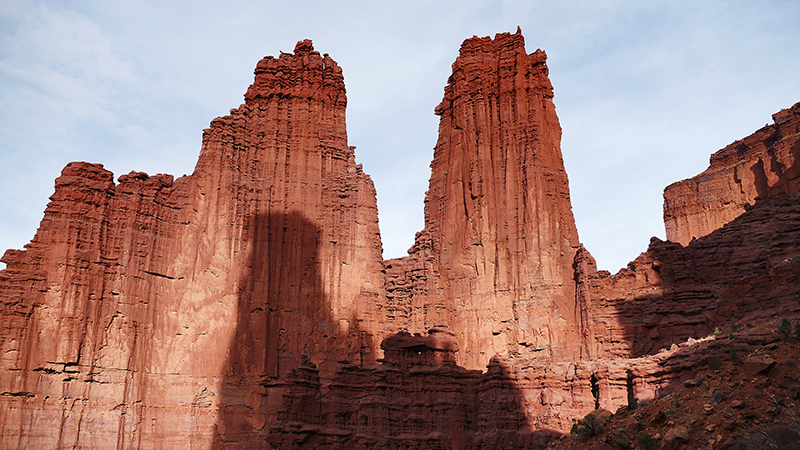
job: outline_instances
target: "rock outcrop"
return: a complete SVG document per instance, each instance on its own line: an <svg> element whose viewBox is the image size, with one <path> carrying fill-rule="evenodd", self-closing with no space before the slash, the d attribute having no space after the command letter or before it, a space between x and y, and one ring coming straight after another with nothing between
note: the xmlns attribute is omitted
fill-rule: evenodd
<svg viewBox="0 0 800 450"><path fill-rule="evenodd" d="M495 357L489 364L486 373L476 370L466 370L455 363L455 336L446 328L434 327L427 336L402 333L386 338L382 344L386 354L378 367L362 367L342 360L326 394L322 394L319 372L312 363L297 369L286 392L278 424L272 428L269 440L276 449L292 446L320 449L363 448L376 449L410 448L421 449L493 449L498 448L527 449L546 442L559 434L548 430L531 430L525 415L523 402L506 360Z"/></svg>
<svg viewBox="0 0 800 450"><path fill-rule="evenodd" d="M682 383L680 391L634 409L624 407L603 423L602 428L592 435L585 432L583 438L572 436L547 447L562 450L581 450L621 448L654 448L680 450L707 449L792 449L800 446L800 434L796 430L799 422L796 410L800 380L796 366L800 351L796 342L771 342L746 351L731 349L712 363L715 368ZM732 339L725 337L716 341L734 342L748 337L739 335ZM773 341L779 337L771 332Z"/></svg>
<svg viewBox="0 0 800 450"><path fill-rule="evenodd" d="M560 148L560 131L543 51L527 54L521 32L465 40L439 106L440 126L425 204L425 225L407 256L382 262L375 189L346 142L344 76L336 63L302 40L292 53L261 59L243 105L210 123L194 174L179 178L133 172L117 180L99 164L71 163L62 172L37 234L25 250L7 250L0 279L0 448L232 449L255 448L533 448L570 429L575 420L599 408L612 411L668 395L706 369L710 357L748 351L775 340L774 334L754 331L776 316L800 318L800 198L797 173L799 105L775 115L775 124L716 154L706 174L667 188L665 215L677 242L650 241L650 248L617 275L597 270L590 252L579 245ZM732 335L742 329L744 338L715 339L715 330Z"/></svg>
<svg viewBox="0 0 800 450"><path fill-rule="evenodd" d="M310 41L299 42L294 53L259 61L245 104L213 122L203 136L203 146L195 173L174 181L171 176L130 173L114 184L112 174L96 164L74 163L64 168L37 235L24 251L8 251L3 258L8 267L0 276L3 327L0 375L0 448L167 448L250 447L262 445L281 399L285 377L298 367L303 354L332 374L338 360L374 361L377 349L371 340L381 282L381 254L374 187L347 144L345 125L346 98L341 70L331 58L315 52Z"/></svg>
<svg viewBox="0 0 800 450"><path fill-rule="evenodd" d="M774 124L766 126L744 139L731 144L710 156L710 168L695 177L675 183L667 187L664 192L664 218L667 240L686 245L694 238L705 236L743 213L747 205L751 205L757 198L770 196L780 192L793 193L800 192L800 102L773 115Z"/></svg>
<svg viewBox="0 0 800 450"><path fill-rule="evenodd" d="M386 261L387 313L394 326L420 333L437 323L448 323L462 346L456 360L471 369L484 367L494 354L524 354L544 357L578 358L582 355L579 315L575 297L572 264L579 242L571 207L567 177L560 152L561 131L555 111L544 51L527 54L520 31L515 34L499 34L494 39L473 37L463 43L436 114L440 116L439 139L435 147L430 184L425 200L425 229L419 233L408 257Z"/></svg>

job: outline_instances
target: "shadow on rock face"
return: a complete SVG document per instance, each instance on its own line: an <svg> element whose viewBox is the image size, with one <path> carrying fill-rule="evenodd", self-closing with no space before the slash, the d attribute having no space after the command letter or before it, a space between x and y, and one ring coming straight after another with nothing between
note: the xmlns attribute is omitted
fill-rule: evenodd
<svg viewBox="0 0 800 450"><path fill-rule="evenodd" d="M319 371L311 363L297 369L290 376L277 424L270 431L269 442L275 448L369 448L373 449L404 448L426 449L509 448L535 448L536 444L547 442L561 434L548 430L532 431L528 425L523 400L513 376L502 360L494 357L486 373L461 367L455 364L455 353L458 349L455 338L445 327L435 326L425 337L402 332L384 339L382 345L385 355L379 366L361 367L346 361L340 362L333 379L324 394L319 382ZM319 411L319 415L305 416L298 411Z"/></svg>
<svg viewBox="0 0 800 450"><path fill-rule="evenodd" d="M772 197L759 199L741 215L723 227L684 246L652 237L648 250L614 276L597 270L593 260L582 252L576 263L580 293L587 298L589 326L593 331L594 347L592 357L611 357L634 358L655 354L688 341L712 335L717 327L726 332L733 332L731 323L739 327L752 326L772 319L777 308L784 314L800 311L796 300L800 290L797 283L797 264L800 253L800 230L795 225L800 212L800 195L777 194Z"/></svg>
<svg viewBox="0 0 800 450"><path fill-rule="evenodd" d="M337 345L336 326L331 316L330 300L325 294L320 269L320 229L299 213L258 215L244 228L251 242L250 264L238 287L238 309L236 329L230 343L228 360L221 385L215 449L268 448L266 441L270 426L276 421L286 385L296 384L299 376L294 372L314 366L309 355L327 355ZM296 404L303 407L291 419L313 423L320 407L311 408L308 402L302 401ZM359 336L358 330L350 329L350 336ZM319 388L318 373L313 383ZM338 335L339 340L348 340Z"/></svg>

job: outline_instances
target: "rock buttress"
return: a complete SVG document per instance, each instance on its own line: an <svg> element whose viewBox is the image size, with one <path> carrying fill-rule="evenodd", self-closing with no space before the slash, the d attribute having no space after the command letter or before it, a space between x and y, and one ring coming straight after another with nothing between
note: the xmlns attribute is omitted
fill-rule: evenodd
<svg viewBox="0 0 800 450"><path fill-rule="evenodd" d="M112 174L96 164L73 163L64 168L37 235L24 251L8 251L2 259L9 267L0 274L3 330L0 375L1 448L230 448L263 446L270 425L276 418L285 380L305 354L324 373L333 372L337 361L346 358L359 364L375 359L370 330L381 285L381 253L374 186L355 161L353 148L347 145L345 125L346 98L341 70L333 60L314 51L310 41L302 41L292 53L260 60L243 105L215 121L204 133L202 151L194 174L173 181L171 176L130 173L114 184Z"/></svg>
<svg viewBox="0 0 800 450"><path fill-rule="evenodd" d="M425 199L425 228L417 237L408 257L386 261L387 313L391 319L418 333L440 322L451 326L462 347L457 360L468 368L484 368L494 354L522 353L547 357L580 357L581 342L572 264L579 243L571 208L568 184L560 150L561 131L552 100L553 95L543 50L527 55L522 34L498 34L494 39L473 37L463 43L436 114L440 116L439 137L434 153L430 186Z"/></svg>
<svg viewBox="0 0 800 450"><path fill-rule="evenodd" d="M773 115L773 124L762 128L750 136L729 145L711 156L709 168L695 177L675 183L667 187L664 192L664 218L667 240L686 245L694 238L705 236L745 212L745 206L753 204L756 198L770 196L779 192L794 193L800 191L800 102Z"/></svg>

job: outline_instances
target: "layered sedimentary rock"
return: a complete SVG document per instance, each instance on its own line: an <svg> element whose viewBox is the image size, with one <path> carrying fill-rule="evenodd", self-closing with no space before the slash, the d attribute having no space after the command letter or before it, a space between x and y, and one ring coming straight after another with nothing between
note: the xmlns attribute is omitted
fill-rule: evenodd
<svg viewBox="0 0 800 450"><path fill-rule="evenodd" d="M437 112L441 119L425 207L425 223L407 257L381 262L375 191L346 141L344 77L335 62L302 40L293 53L261 59L243 105L210 123L194 174L181 178L132 172L117 180L99 164L70 163L59 177L39 231L25 250L5 252L0 280L0 448L438 448L531 448L570 428L574 420L600 407L610 410L666 395L707 367L708 358L733 350L744 352L776 338L773 333L748 331L737 339L711 339L715 326L732 333L762 325L777 315L800 317L800 200L797 193L798 106L775 115L775 124L716 154L706 174L669 188L665 197L681 243L652 240L649 249L616 276L597 270L589 251L579 246L560 149L560 134L544 52L527 53L521 32L465 40Z"/></svg>
<svg viewBox="0 0 800 450"><path fill-rule="evenodd" d="M661 397L681 387L683 382L705 369L712 354L724 360L730 351L746 352L779 338L773 334L746 333L744 338L734 339L740 331L762 326L778 318L800 317L800 195L795 187L797 175L793 168L800 155L798 122L799 104L772 116L776 123L713 154L711 168L694 178L672 185L665 190L665 220L669 237L681 243L652 238L648 249L617 274L597 270L593 259L587 249L580 249L575 260L577 291L586 325L588 353L592 358L616 362L600 364L593 375L597 387L597 405L612 411L630 403L630 399L647 400ZM724 341L705 341L716 331ZM769 176L757 171L768 160ZM750 168L755 177L742 177L743 168ZM618 366L627 367L623 374Z"/></svg>
<svg viewBox="0 0 800 450"><path fill-rule="evenodd" d="M501 358L494 357L484 372L464 369L455 363L456 337L446 328L435 327L427 335L413 335L403 332L385 339L382 346L386 354L378 367L362 367L343 361L329 386L329 391L322 395L319 372L311 362L296 370L290 386L286 391L278 425L273 427L269 440L275 448L299 447L321 449L361 448L378 449L403 448L428 449L513 449L534 448L558 434L551 431L533 431L528 425L524 403L507 362Z"/></svg>
<svg viewBox="0 0 800 450"><path fill-rule="evenodd" d="M718 326L724 326L760 310L771 312L763 316L769 317L777 311L796 313L800 306L797 300L800 289L797 278L800 264L800 195L778 194L771 198L760 199L742 215L709 235L694 240L685 247L653 238L649 249L616 275L595 272L593 262L587 252L582 253L589 269L580 274L581 283L586 283L587 313L592 322L593 354L605 357L628 357L654 353L688 337L699 337Z"/></svg>
<svg viewBox="0 0 800 450"><path fill-rule="evenodd" d="M567 178L560 151L561 131L552 100L553 95L543 50L527 55L520 30L513 34L498 34L495 39L473 37L463 43L436 114L440 116L439 137L434 153L430 186L425 199L425 229L419 233L408 257L386 262L386 311L393 324L419 333L438 323L448 323L462 345L457 360L468 368L483 368L494 354L520 353L563 358L579 358L581 346L579 316L575 299L572 264L579 242L571 208Z"/></svg>
<svg viewBox="0 0 800 450"><path fill-rule="evenodd" d="M510 361L518 392L526 407L525 414L532 429L548 428L566 431L573 421L600 407L609 411L662 397L682 387L684 382L707 370L710 357L727 360L731 350L743 355L759 346L780 339L776 334L748 331L781 318L800 318L800 194L783 194L760 200L734 221L684 247L679 244L652 239L649 249L616 275L597 270L593 259L587 250L581 248L576 258L577 291L586 331L588 357L580 360L556 360L543 364L518 356Z"/></svg>
<svg viewBox="0 0 800 450"><path fill-rule="evenodd" d="M695 238L706 235L742 214L746 206L753 204L756 198L769 196L780 192L795 193L800 190L800 103L773 115L774 124L766 126L744 139L735 142L710 156L710 168L695 177L675 183L667 187L664 192L664 217L667 239L685 245Z"/></svg>
<svg viewBox="0 0 800 450"><path fill-rule="evenodd" d="M2 259L9 266L0 276L3 323L0 420L1 448L169 448L250 447L262 445L280 402L285 377L298 365L303 354L331 373L340 359L373 360L375 354L369 332L381 283L380 248L374 187L355 160L353 149L347 145L345 125L346 98L341 70L333 60L314 51L310 41L303 41L292 53L260 60L244 104L225 117L214 120L204 133L202 151L194 174L174 181L171 176L130 173L114 184L112 174L96 164L72 163L64 169L37 235L24 251L8 251Z"/></svg>

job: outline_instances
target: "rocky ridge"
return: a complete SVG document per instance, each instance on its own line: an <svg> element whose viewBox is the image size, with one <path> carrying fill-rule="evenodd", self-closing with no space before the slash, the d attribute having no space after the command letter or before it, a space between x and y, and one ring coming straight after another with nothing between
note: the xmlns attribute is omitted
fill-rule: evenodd
<svg viewBox="0 0 800 450"><path fill-rule="evenodd" d="M781 192L793 194L800 191L800 133L800 102L791 107L773 114L773 124L765 126L746 138L732 143L710 157L710 168L695 177L675 183L664 189L664 220L668 240L686 245L694 238L704 236L740 215L759 197L766 197Z"/></svg>
<svg viewBox="0 0 800 450"><path fill-rule="evenodd" d="M346 96L341 68L307 41L299 41L293 53L261 59L243 105L210 123L194 174L179 178L133 172L117 180L98 164L73 163L65 167L37 234L24 251L9 250L2 259L9 267L0 273L0 448L97 448L535 448L570 430L575 420L598 408L614 411L667 396L706 370L711 356L721 359L733 349L743 355L775 340L761 327L775 317L800 318L800 204L790 168L798 152L797 105L776 115L776 125L743 140L746 152L720 151L712 160L714 197L692 187L664 195L678 230L690 229L697 211L723 211L731 203L723 181L737 157L783 167L774 192L751 199L734 215L701 220L715 225L685 244L652 240L647 251L616 275L597 270L590 253L579 244L560 149L560 133L544 51L528 54L519 31L465 40L439 107L440 127L425 204L425 225L406 257L381 262L375 191L347 143L345 123ZM737 177L745 192L762 178ZM742 337L716 340L715 329Z"/></svg>
<svg viewBox="0 0 800 450"><path fill-rule="evenodd" d="M679 390L650 403L643 403L635 408L622 407L612 415L609 411L600 409L591 413L597 420L597 425L588 433L583 422L576 423L575 433L561 438L547 447L555 449L593 449L660 448L674 450L707 449L778 448L792 449L800 447L800 414L797 403L800 386L796 367L800 351L796 340L775 334L779 322L775 319L766 327L750 330L770 342L749 352L737 351L736 340L753 338L747 334L724 335L718 338L726 350L723 355L707 357L708 366L697 373L696 377L685 381Z"/></svg>

